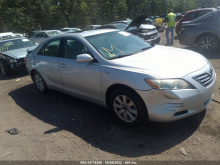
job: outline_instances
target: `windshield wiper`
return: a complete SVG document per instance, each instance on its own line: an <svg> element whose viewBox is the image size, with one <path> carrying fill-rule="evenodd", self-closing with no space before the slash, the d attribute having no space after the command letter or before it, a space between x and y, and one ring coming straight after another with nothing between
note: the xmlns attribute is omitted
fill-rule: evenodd
<svg viewBox="0 0 220 165"><path fill-rule="evenodd" d="M136 54L142 52L149 49L153 47L154 46L151 46L143 48L138 51L133 54Z"/></svg>
<svg viewBox="0 0 220 165"><path fill-rule="evenodd" d="M131 54L121 55L111 58L112 59L120 58L128 56L133 55L133 53Z"/></svg>
<svg viewBox="0 0 220 165"><path fill-rule="evenodd" d="M121 55L111 58L112 59L120 58L132 55L142 52L153 47L153 44L152 46L146 47L141 49L136 52L129 54Z"/></svg>

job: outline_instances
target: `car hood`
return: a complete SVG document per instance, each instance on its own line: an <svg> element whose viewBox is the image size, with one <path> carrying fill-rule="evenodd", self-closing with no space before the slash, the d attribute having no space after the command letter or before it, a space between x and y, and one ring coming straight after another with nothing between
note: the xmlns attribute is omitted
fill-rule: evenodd
<svg viewBox="0 0 220 165"><path fill-rule="evenodd" d="M115 65L120 68L124 70L130 70L148 74L152 74L158 77L163 79L166 78L181 78L188 74L198 70L202 68L207 65L208 61L208 60L201 55L192 51L182 49L165 47L166 46L154 46L154 47L143 52L133 55L125 57L112 60Z"/></svg>
<svg viewBox="0 0 220 165"><path fill-rule="evenodd" d="M132 21L127 27L125 30L126 31L129 27L136 26L138 29L139 27L143 22L144 24L145 19L149 16L145 15L141 15L139 16L138 16L132 20Z"/></svg>
<svg viewBox="0 0 220 165"><path fill-rule="evenodd" d="M36 46L31 46L33 47L29 47L18 49L13 50L2 52L2 53L16 59L23 58L27 55L27 49L31 50L36 48Z"/></svg>

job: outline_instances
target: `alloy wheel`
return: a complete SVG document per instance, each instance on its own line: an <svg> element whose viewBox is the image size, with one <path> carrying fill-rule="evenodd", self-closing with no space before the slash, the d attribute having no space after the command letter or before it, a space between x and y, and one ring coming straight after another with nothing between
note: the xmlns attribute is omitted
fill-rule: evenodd
<svg viewBox="0 0 220 165"><path fill-rule="evenodd" d="M205 36L200 39L199 40L197 43L197 48L198 46L199 51L203 52L210 53L214 52L216 49L216 42L214 38L209 36Z"/></svg>
<svg viewBox="0 0 220 165"><path fill-rule="evenodd" d="M36 75L35 73L35 83L37 87L40 91L44 91L45 87L45 85L42 77L37 73Z"/></svg>
<svg viewBox="0 0 220 165"><path fill-rule="evenodd" d="M117 96L116 96L113 103L113 107L115 111L117 116L122 120L125 122L129 122L127 123L134 122L136 120L137 116L137 108L134 102L135 101L133 101L128 97L124 95L119 95Z"/></svg>

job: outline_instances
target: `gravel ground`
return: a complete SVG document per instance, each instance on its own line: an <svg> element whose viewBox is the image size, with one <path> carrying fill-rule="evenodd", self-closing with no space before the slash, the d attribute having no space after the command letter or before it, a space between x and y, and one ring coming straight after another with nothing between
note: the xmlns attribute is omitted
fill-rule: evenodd
<svg viewBox="0 0 220 165"><path fill-rule="evenodd" d="M206 110L201 113L179 121L167 123L155 123L151 122L139 128L131 128L125 127L117 123L107 110L99 106L58 92L52 91L46 95L38 93L29 76L21 73L5 78L0 75L0 119L1 123L0 128L0 137L1 141L0 156L0 160L9 160L13 161L18 160L55 160L83 161L81 160L94 161L101 160L105 161L110 160L133 161L133 163L141 161L151 161L155 162L166 161L170 162L177 161L201 161L200 163L208 162L220 164L220 80L219 76L220 70L220 50L214 54L210 55L205 55L213 65L217 74L217 82L213 100ZM178 47L186 49L191 49L180 45L176 36L173 47ZM165 36L164 32L160 34L162 39L161 45L165 45ZM11 130L19 133L15 135L9 135L11 127L18 130Z"/></svg>

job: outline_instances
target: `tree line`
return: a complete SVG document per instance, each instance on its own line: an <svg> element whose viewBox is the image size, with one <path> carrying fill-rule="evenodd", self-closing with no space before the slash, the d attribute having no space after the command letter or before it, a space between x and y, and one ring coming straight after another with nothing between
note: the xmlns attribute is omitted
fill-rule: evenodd
<svg viewBox="0 0 220 165"><path fill-rule="evenodd" d="M220 6L220 0L0 0L0 32L5 32L9 31L22 33L27 32L34 30L38 30L57 29L65 27L81 27L92 24L105 24L121 18L133 18L143 13L146 13L150 15L155 16L163 14L166 14L168 9L172 9L174 13L175 12L182 12L201 7L205 5L213 5Z"/></svg>

